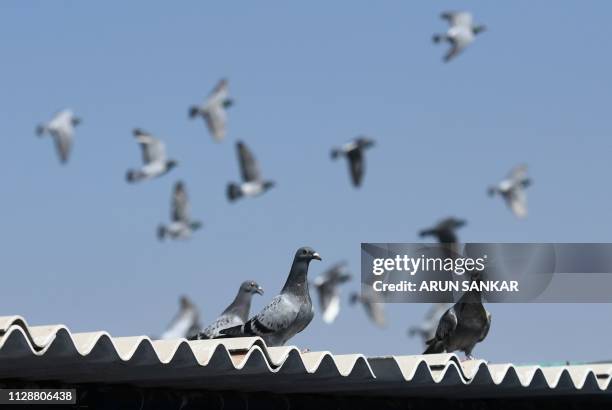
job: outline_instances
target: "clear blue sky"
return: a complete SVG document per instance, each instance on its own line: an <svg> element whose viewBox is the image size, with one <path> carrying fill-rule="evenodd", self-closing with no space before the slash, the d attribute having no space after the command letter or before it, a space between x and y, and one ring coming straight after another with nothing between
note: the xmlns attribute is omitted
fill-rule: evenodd
<svg viewBox="0 0 612 410"><path fill-rule="evenodd" d="M612 59L609 52L611 3L601 1L584 3L555 1L457 2L245 2L226 4L185 1L171 4L158 2L3 1L0 7L0 110L2 210L0 239L2 282L1 314L22 314L33 324L65 323L75 331L107 330L116 335L159 334L176 311L178 295L186 293L200 305L205 322L214 318L233 297L241 280L254 278L266 288L266 296L255 298L254 309L260 309L283 285L296 247L308 244L321 253L325 262L312 264L311 278L335 261L345 259L358 275L360 242L415 242L418 229L450 214L469 220L460 239L475 242L611 242L610 163ZM609 359L611 305L562 305L488 305L494 319L489 337L473 353L496 362ZM421 351L420 341L406 338L405 328L420 321L426 305L389 305L389 327L381 331L368 323L362 310L347 306L331 328L318 318L292 342L301 346L340 353L415 354ZM180 160L180 167L161 179L133 186L124 183L125 170L139 163L140 154L130 132L136 125L164 137L170 155ZM457 60L445 66L441 61L445 47L431 44L431 33L447 28L437 15L445 9L467 9L490 28ZM233 143L243 138L261 162L264 174L277 181L277 187L261 198L228 204L224 185L239 176ZM188 106L201 101L220 77L228 77L236 105L231 109L227 141L215 145L201 122L187 120ZM189 242L159 244L154 236L157 224L168 219L171 186L179 178L186 181L195 215L206 226ZM498 198L488 199L484 190L520 161L528 163L535 184L529 189L530 216L524 221L515 220ZM34 127L63 107L71 107L83 118L68 166L60 166L50 140L35 138ZM367 154L367 171L362 189L352 189L345 164L330 161L329 149L360 133L373 136L379 144ZM359 288L357 279L343 291Z"/></svg>

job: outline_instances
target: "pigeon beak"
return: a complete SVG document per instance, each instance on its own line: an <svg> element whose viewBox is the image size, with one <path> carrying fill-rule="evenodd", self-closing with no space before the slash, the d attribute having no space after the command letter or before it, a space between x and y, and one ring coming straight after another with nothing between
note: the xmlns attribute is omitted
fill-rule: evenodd
<svg viewBox="0 0 612 410"><path fill-rule="evenodd" d="M312 255L312 259L315 259L321 261L322 259L320 255L316 252L315 251Z"/></svg>
<svg viewBox="0 0 612 410"><path fill-rule="evenodd" d="M263 295L264 293L264 289L260 286L257 287L255 292L260 295Z"/></svg>

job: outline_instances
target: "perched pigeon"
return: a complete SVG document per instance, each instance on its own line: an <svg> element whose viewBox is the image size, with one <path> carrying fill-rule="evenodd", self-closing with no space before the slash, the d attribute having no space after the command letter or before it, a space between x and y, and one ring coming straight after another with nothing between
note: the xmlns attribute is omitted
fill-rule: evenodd
<svg viewBox="0 0 612 410"><path fill-rule="evenodd" d="M126 177L128 182L132 183L161 176L168 172L173 168L178 165L177 161L171 159L167 160L165 145L162 141L154 137L150 134L140 129L134 129L133 134L140 145L142 150L143 160L144 166L138 170L128 170Z"/></svg>
<svg viewBox="0 0 612 410"><path fill-rule="evenodd" d="M489 187L488 192L491 197L496 194L500 194L517 218L523 218L527 216L527 203L525 189L532 184L532 180L527 177L527 165L520 165L512 169L507 178L502 181L496 186Z"/></svg>
<svg viewBox="0 0 612 410"><path fill-rule="evenodd" d="M319 254L309 247L302 247L297 250L286 282L279 295L277 296L255 316L242 325L229 328L220 332L222 336L229 337L261 336L268 346L281 346L298 333L308 326L314 315L314 311L310 297L307 276L309 264L313 259L321 260Z"/></svg>
<svg viewBox="0 0 612 410"><path fill-rule="evenodd" d="M252 296L255 294L263 295L264 291L262 287L258 285L255 281L244 281L240 287L238 293L233 301L222 313L215 321L205 328L197 335L192 339L211 339L220 336L221 331L228 328L244 324L248 317L250 311Z"/></svg>
<svg viewBox="0 0 612 410"><path fill-rule="evenodd" d="M261 194L273 187L275 183L273 181L263 180L261 174L258 163L253 155L243 142L238 141L236 145L238 158L240 166L243 183L239 184L231 183L227 185L227 194L229 201L233 201L243 196L248 197L253 197Z"/></svg>
<svg viewBox="0 0 612 410"><path fill-rule="evenodd" d="M366 137L360 136L339 148L332 149L331 154L332 159L335 159L342 155L347 157L351 176L352 182L355 187L359 187L363 177L365 166L364 151L374 145L374 141Z"/></svg>
<svg viewBox="0 0 612 410"><path fill-rule="evenodd" d="M197 334L200 330L199 317L198 308L185 296L180 297L180 310L160 338L163 339L189 338Z"/></svg>
<svg viewBox="0 0 612 410"><path fill-rule="evenodd" d="M439 221L438 224L431 228L425 229L420 231L419 235L422 237L429 236L435 236L440 243L445 243L456 244L458 241L455 231L466 224L466 221L458 219L451 217Z"/></svg>
<svg viewBox="0 0 612 410"><path fill-rule="evenodd" d="M199 106L192 106L189 111L190 118L194 118L198 116L202 116L206 122L209 131L216 141L221 141L225 137L226 115L226 109L233 105L233 100L229 97L228 82L226 79L221 79L217 84L204 103Z"/></svg>
<svg viewBox="0 0 612 410"><path fill-rule="evenodd" d="M160 225L158 229L158 237L161 241L167 236L173 239L185 239L190 237L193 231L199 230L203 224L199 221L195 221L190 218L190 206L185 186L182 181L178 181L174 187L172 202L171 222L168 226Z"/></svg>
<svg viewBox="0 0 612 410"><path fill-rule="evenodd" d="M63 164L67 163L71 149L74 132L74 127L81 123L81 119L75 116L71 110L66 109L57 113L48 123L38 125L36 130L37 136L42 136L46 133L48 133L53 137L55 144L61 163Z"/></svg>
<svg viewBox="0 0 612 410"><path fill-rule="evenodd" d="M441 18L449 21L450 27L445 34L434 34L433 39L434 43L439 43L446 40L451 46L444 58L444 62L448 62L460 53L470 44L474 41L476 35L486 30L486 26L482 25L474 25L472 15L468 12L446 12L441 14Z"/></svg>
<svg viewBox="0 0 612 410"><path fill-rule="evenodd" d="M433 338L435 335L439 320L442 315L449 307L449 303L434 303L426 313L424 320L420 325L410 327L407 334L411 337L420 336L424 343Z"/></svg>
<svg viewBox="0 0 612 410"><path fill-rule="evenodd" d="M340 307L340 300L339 285L343 284L351 279L351 275L346 270L346 264L342 262L334 265L321 275L315 279L314 284L318 294L323 321L329 324L333 322L339 313Z"/></svg>
<svg viewBox="0 0 612 410"><path fill-rule="evenodd" d="M360 302L363 306L368 316L376 325L380 327L385 327L386 323L384 308L384 303L379 302L373 290L366 291L366 289L372 289L370 288L363 288L361 294L357 293L353 293L350 298L350 303L353 304Z"/></svg>
<svg viewBox="0 0 612 410"><path fill-rule="evenodd" d="M475 345L484 340L489 331L491 323L491 315L485 308L482 302L482 297L480 291L476 290L465 292L460 299L442 315L438 324L435 336L426 342L428 346L423 354L446 353L457 351L462 351L466 355L467 359L473 359L472 352ZM480 280L479 274L472 275L472 280Z"/></svg>

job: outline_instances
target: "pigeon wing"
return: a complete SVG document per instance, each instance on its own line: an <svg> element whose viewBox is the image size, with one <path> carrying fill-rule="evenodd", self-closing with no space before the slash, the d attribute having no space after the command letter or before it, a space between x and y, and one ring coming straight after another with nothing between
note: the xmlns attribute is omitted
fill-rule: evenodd
<svg viewBox="0 0 612 410"><path fill-rule="evenodd" d="M281 294L277 296L257 315L248 321L244 326L244 333L260 336L271 334L287 329L294 323L298 315L300 307L286 296Z"/></svg>
<svg viewBox="0 0 612 410"><path fill-rule="evenodd" d="M450 12L445 12L441 14L441 18L448 21L451 26L456 26L471 27L473 23L473 18L470 12L467 12L448 11Z"/></svg>
<svg viewBox="0 0 612 410"><path fill-rule="evenodd" d="M319 295L322 312L322 318L324 322L330 324L334 322L339 313L340 309L340 298L338 292L336 292L332 285L330 286L322 286L318 288Z"/></svg>
<svg viewBox="0 0 612 410"><path fill-rule="evenodd" d="M488 334L491 325L491 321L492 317L490 313L491 312L486 312L487 318L486 323L483 329L480 337L478 340L478 342L480 342L484 340Z"/></svg>
<svg viewBox="0 0 612 410"><path fill-rule="evenodd" d="M519 218L523 218L527 216L527 202L525 190L519 187L515 187L515 188L511 190L507 200L508 201L508 205L514 214Z"/></svg>
<svg viewBox="0 0 612 410"><path fill-rule="evenodd" d="M458 321L456 313L454 307L450 307L441 317L436 331L436 340L444 340L448 338L455 330L457 326Z"/></svg>
<svg viewBox="0 0 612 410"><path fill-rule="evenodd" d="M221 141L225 136L225 130L226 116L225 109L219 104L215 104L207 107L204 112L204 118L210 133L216 141Z"/></svg>
<svg viewBox="0 0 612 410"><path fill-rule="evenodd" d="M361 149L354 149L348 153L349 165L352 181L354 186L358 186L361 184L364 168L363 154Z"/></svg>
<svg viewBox="0 0 612 410"><path fill-rule="evenodd" d="M235 315L225 314L218 317L215 321L205 328L202 332L207 338L214 338L219 336L221 331L228 328L241 325L244 323Z"/></svg>
<svg viewBox="0 0 612 410"><path fill-rule="evenodd" d="M72 127L68 126L52 130L52 133L58 155L62 163L67 163L71 149L72 143L73 131Z"/></svg>
<svg viewBox="0 0 612 410"><path fill-rule="evenodd" d="M516 182L520 182L527 177L527 173L528 169L527 165L523 164L521 164L512 169L509 173L508 176L509 179Z"/></svg>
<svg viewBox="0 0 612 410"><path fill-rule="evenodd" d="M240 165L242 177L245 182L252 182L261 180L261 175L258 164L256 160L253 155L243 142L238 142L237 147L238 157Z"/></svg>
<svg viewBox="0 0 612 410"><path fill-rule="evenodd" d="M188 336L193 327L197 325L197 313L190 309L188 310L180 311L172 321L165 332L161 335L161 339L168 339L183 338Z"/></svg>
<svg viewBox="0 0 612 410"><path fill-rule="evenodd" d="M184 184L178 181L175 186L173 195L172 206L172 212L171 219L176 222L182 222L187 223L190 221L189 208L189 202L187 193Z"/></svg>
<svg viewBox="0 0 612 410"><path fill-rule="evenodd" d="M154 137L147 133L137 129L134 132L135 137L137 140L142 150L143 160L145 165L150 163L157 162L165 162L166 157L165 152L165 145L158 139Z"/></svg>

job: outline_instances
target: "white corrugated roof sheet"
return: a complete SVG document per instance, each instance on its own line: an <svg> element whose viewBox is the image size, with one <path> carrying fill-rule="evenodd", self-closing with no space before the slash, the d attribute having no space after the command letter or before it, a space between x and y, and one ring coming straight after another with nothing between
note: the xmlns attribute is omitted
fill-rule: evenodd
<svg viewBox="0 0 612 410"><path fill-rule="evenodd" d="M146 336L112 337L107 332L71 333L64 325L29 326L21 316L0 316L0 378L34 381L59 381L67 383L122 383L146 387L189 388L254 392L261 391L279 393L323 393L398 396L462 398L477 397L516 397L558 395L610 394L611 363L544 367L486 363L482 360L462 361L454 354L372 357L355 354L336 355L326 351L301 353L295 346L269 347L259 338L244 338L194 341L178 340L152 340Z"/></svg>

